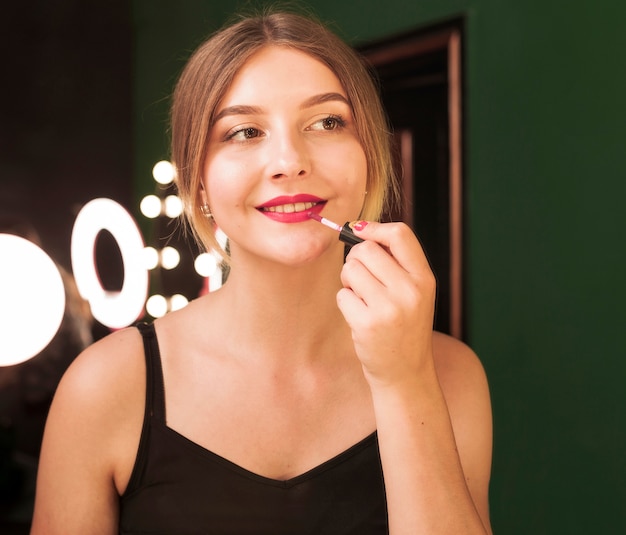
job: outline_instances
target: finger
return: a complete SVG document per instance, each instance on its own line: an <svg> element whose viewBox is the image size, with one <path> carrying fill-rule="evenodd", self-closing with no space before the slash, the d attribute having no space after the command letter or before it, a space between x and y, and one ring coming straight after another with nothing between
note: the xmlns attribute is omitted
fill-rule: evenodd
<svg viewBox="0 0 626 535"><path fill-rule="evenodd" d="M371 267L355 259L349 259L341 271L341 280L344 287L352 291L365 305L365 309L372 313L377 317L384 318L394 317L396 311L403 311L413 316L421 311L428 315L434 312L434 304L436 292L436 284L431 272L429 280L424 277L420 283L416 283L413 277L396 264L394 269L401 273L397 276L387 274L380 280L371 273Z"/></svg>
<svg viewBox="0 0 626 535"><path fill-rule="evenodd" d="M344 287L350 289L367 305L374 303L378 299L385 299L386 286L385 283L372 274L368 266L365 265L359 260L353 258L346 260L341 272L341 281ZM397 270L402 269L396 265Z"/></svg>
<svg viewBox="0 0 626 535"><path fill-rule="evenodd" d="M361 263L366 267L369 273L385 286L389 287L394 283L406 278L409 274L405 268L401 266L393 256L380 244L371 240L367 240L362 243L352 248L346 259L346 263L352 261Z"/></svg>
<svg viewBox="0 0 626 535"><path fill-rule="evenodd" d="M362 318L366 313L367 306L365 304L350 288L342 288L336 295L337 304L344 317L352 329L355 327L354 322L355 318Z"/></svg>
<svg viewBox="0 0 626 535"><path fill-rule="evenodd" d="M430 266L419 241L411 229L405 223L384 223L360 221L351 225L355 234L365 240L369 240L374 241L387 249L396 261L408 272L417 274L425 269L430 269Z"/></svg>

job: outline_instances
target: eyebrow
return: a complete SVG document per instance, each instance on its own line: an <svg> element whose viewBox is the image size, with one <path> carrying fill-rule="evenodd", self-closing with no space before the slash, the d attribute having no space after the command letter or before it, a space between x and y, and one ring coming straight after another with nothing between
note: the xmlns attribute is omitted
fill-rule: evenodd
<svg viewBox="0 0 626 535"><path fill-rule="evenodd" d="M227 116L238 115L254 115L259 114L262 112L261 108L255 106L243 105L235 105L222 109L213 119L213 123L215 123L221 119Z"/></svg>
<svg viewBox="0 0 626 535"><path fill-rule="evenodd" d="M350 107L350 105L346 97L339 93L334 92L330 92L312 96L303 102L301 106L301 109L307 108L319 104L332 101L338 101L344 103Z"/></svg>
<svg viewBox="0 0 626 535"><path fill-rule="evenodd" d="M241 115L255 115L260 114L264 111L260 107L247 105L234 105L222 109L213 119L213 124L226 116ZM304 109L327 102L336 101L344 103L349 106L350 105L346 97L337 92L331 92L312 96L304 101L299 108Z"/></svg>

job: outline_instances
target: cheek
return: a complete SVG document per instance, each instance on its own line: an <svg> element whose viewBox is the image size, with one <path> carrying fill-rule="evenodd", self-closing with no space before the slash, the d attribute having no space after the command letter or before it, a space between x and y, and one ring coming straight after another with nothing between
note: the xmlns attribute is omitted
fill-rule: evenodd
<svg viewBox="0 0 626 535"><path fill-rule="evenodd" d="M223 230L228 236L229 232L227 223L236 219L232 216L242 203L241 198L241 194L232 187L232 182L227 180L223 180L218 176L210 176L205 182L205 186L209 200L210 208L215 224Z"/></svg>
<svg viewBox="0 0 626 535"><path fill-rule="evenodd" d="M354 193L360 190L365 191L367 182L367 160L365 154L360 144L352 148L348 158L344 157L344 161L349 167L350 172L346 173L346 176L349 177L349 183L348 185Z"/></svg>
<svg viewBox="0 0 626 535"><path fill-rule="evenodd" d="M241 192L234 187L235 182L223 178L219 175L209 175L205 182L205 186L208 196L211 209L217 219L223 210L236 206L241 203Z"/></svg>
<svg viewBox="0 0 626 535"><path fill-rule="evenodd" d="M242 179L245 175L245 167L237 160L214 157L206 161L204 168L203 184L209 198L209 203L216 206L223 205L232 205L234 199L243 192L244 181Z"/></svg>
<svg viewBox="0 0 626 535"><path fill-rule="evenodd" d="M344 178L340 183L340 201L347 215L354 218L358 217L362 210L366 198L367 180L367 161L364 152L359 144L348 151L344 150L338 161L342 163L334 168L335 175Z"/></svg>
<svg viewBox="0 0 626 535"><path fill-rule="evenodd" d="M316 154L316 160L322 163L323 168L346 177L356 186L361 181L365 182L367 175L367 163L364 150L357 138L350 135L350 139L343 139L341 143L331 143L322 147L322 150Z"/></svg>

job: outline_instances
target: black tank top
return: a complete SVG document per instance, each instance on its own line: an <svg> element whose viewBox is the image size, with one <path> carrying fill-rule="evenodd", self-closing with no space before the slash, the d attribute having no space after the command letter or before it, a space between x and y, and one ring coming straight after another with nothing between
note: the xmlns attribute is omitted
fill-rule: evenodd
<svg viewBox="0 0 626 535"><path fill-rule="evenodd" d="M388 533L385 493L376 432L372 434L339 455L301 475L288 480L276 480L255 474L202 447L169 428L166 423L164 382L157 340L153 325L141 324L137 326L143 335L147 369L146 408L138 453L127 489L120 499L120 534L185 535L247 535L309 535L329 534L380 535Z"/></svg>

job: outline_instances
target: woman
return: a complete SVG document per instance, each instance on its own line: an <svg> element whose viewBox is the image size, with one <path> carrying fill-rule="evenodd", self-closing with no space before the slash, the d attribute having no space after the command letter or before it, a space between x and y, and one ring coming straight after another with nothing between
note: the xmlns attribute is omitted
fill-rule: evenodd
<svg viewBox="0 0 626 535"><path fill-rule="evenodd" d="M208 247L215 247L214 229L218 226L229 236L230 274L222 288L144 327L122 330L94 344L79 357L60 384L48 422L41 460L33 533L168 533L341 534L490 533L487 498L491 458L491 418L487 383L479 361L466 345L432 330L435 293L435 280L417 239L403 223L377 224L392 178L388 133L374 84L355 53L319 24L294 14L276 13L243 20L216 34L194 53L178 82L172 107L172 146L179 188L193 232ZM309 216L341 222L358 220L353 231L364 241L351 248L344 261L344 247L335 233Z"/></svg>

